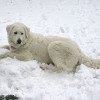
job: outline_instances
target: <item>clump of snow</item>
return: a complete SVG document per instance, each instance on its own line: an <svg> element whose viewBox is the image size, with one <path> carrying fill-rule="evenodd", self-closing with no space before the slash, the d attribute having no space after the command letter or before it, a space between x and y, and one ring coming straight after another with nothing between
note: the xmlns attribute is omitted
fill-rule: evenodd
<svg viewBox="0 0 100 100"><path fill-rule="evenodd" d="M23 22L30 27L31 31L46 35L57 35L62 36L69 37L76 41L77 42L84 53L91 57L98 58L100 58L100 24L100 1L98 0L43 0L0 0L0 46L3 46L4 44L8 44L7 40L6 25L10 24L17 21ZM81 65L79 70L74 74L68 74L64 72L59 73L41 70L39 66L39 62L35 61L36 60L28 61L20 61L16 59L6 58L7 59L0 60L0 95L14 94L21 98L23 100L100 100L100 69L87 68L89 67L82 65ZM0 54L5 52L8 50L2 49L0 49Z"/></svg>

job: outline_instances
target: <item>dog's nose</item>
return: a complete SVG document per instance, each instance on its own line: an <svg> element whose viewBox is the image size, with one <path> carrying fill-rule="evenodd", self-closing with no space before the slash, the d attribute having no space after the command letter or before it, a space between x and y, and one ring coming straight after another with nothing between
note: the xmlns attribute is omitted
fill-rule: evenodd
<svg viewBox="0 0 100 100"><path fill-rule="evenodd" d="M21 39L18 39L17 42L17 44L21 44Z"/></svg>

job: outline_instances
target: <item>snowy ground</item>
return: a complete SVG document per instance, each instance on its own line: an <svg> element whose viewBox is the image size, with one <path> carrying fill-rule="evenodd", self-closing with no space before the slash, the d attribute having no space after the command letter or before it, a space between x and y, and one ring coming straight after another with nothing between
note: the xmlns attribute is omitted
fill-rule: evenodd
<svg viewBox="0 0 100 100"><path fill-rule="evenodd" d="M84 53L91 57L98 58L100 58L100 0L0 0L0 46L5 45L3 44L8 44L7 39L6 29L6 25L18 21L23 22L30 27L30 29L34 32L35 32L46 35L57 35L62 36L69 37L76 41L77 42ZM37 61L26 61L28 62L21 61L15 60L17 59L5 58L7 59L0 60L0 95L13 94L17 95L18 96L24 100L100 100L100 69L93 69L83 65L80 66L80 70L73 75L73 74L60 73L45 71L41 70ZM0 54L7 51L8 50L0 49Z"/></svg>

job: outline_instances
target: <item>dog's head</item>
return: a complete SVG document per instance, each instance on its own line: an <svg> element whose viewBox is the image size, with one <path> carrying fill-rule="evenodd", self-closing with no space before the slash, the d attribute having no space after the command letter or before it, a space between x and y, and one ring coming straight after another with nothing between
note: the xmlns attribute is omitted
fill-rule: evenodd
<svg viewBox="0 0 100 100"><path fill-rule="evenodd" d="M28 27L21 23L14 23L12 24L7 26L6 28L8 35L8 41L10 45L17 48L21 46L26 44L28 40L29 36L30 30Z"/></svg>

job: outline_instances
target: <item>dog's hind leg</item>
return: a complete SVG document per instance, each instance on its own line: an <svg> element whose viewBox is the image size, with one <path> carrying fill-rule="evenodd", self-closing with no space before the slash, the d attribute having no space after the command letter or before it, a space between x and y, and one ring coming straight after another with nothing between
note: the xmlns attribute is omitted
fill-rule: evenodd
<svg viewBox="0 0 100 100"><path fill-rule="evenodd" d="M47 66L47 69L55 70L59 69L57 70L62 70L67 72L70 73L68 72L73 72L73 71L75 68L78 62L78 57L74 54L75 50L75 48L74 50L72 46L68 46L71 45L61 41L56 41L54 42L53 42L49 45L48 50L49 55L54 64L53 68L51 67L48 68ZM77 53L77 50L76 51Z"/></svg>

